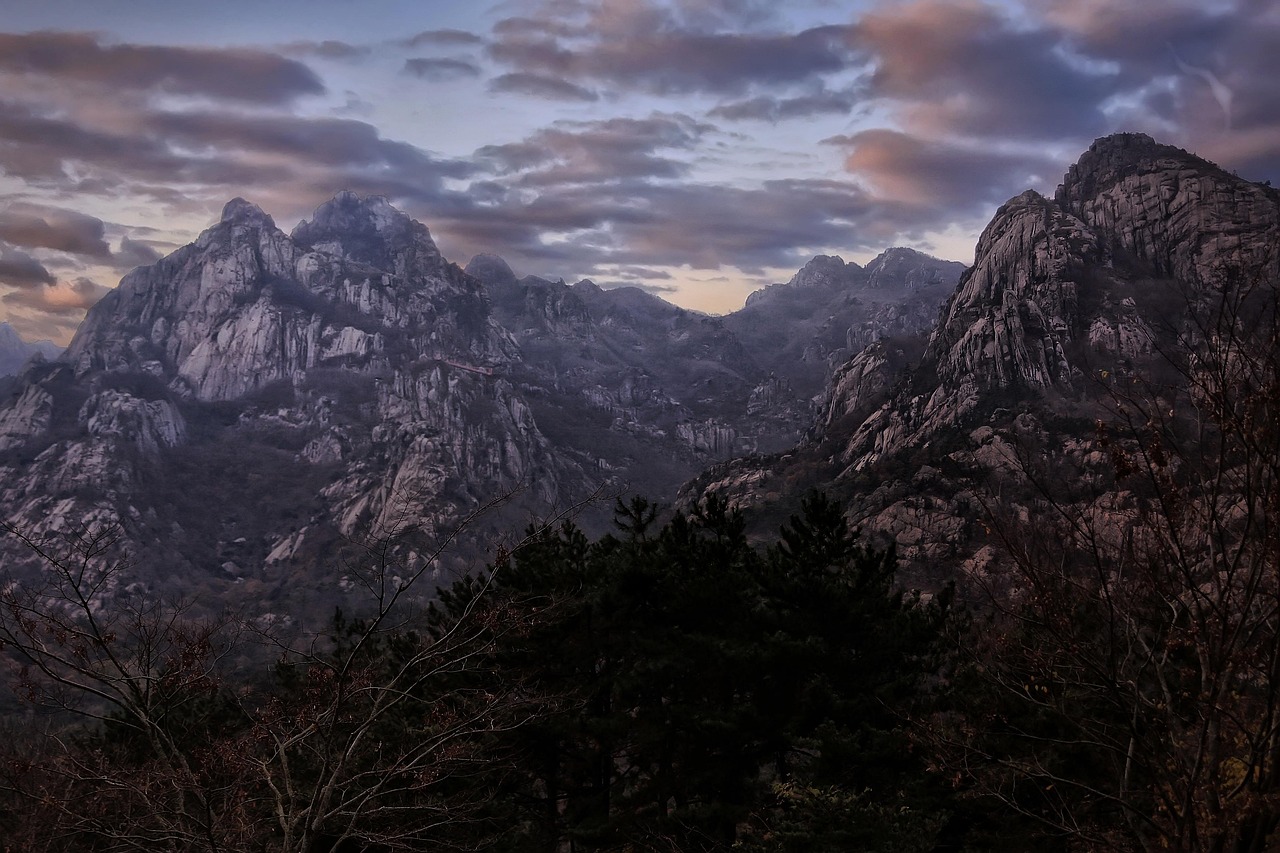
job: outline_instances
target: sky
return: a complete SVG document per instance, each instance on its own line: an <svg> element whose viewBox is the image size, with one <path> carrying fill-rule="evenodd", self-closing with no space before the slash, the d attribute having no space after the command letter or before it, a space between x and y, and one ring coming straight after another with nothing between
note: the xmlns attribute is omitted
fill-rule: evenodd
<svg viewBox="0 0 1280 853"><path fill-rule="evenodd" d="M1251 180L1280 180L1280 4L1272 0L505 0L218 0L0 0L0 316L28 339L68 340L87 309L127 272L191 241L237 195L259 204L286 231L341 189L383 196L429 227L444 256L462 265L479 252L499 253L521 275L642 287L682 306L718 314L736 309L754 289L786 279L816 253L862 262L895 244L970 263L977 237L999 204L1029 187L1051 194L1065 171L1097 136L1139 130L1213 160Z"/></svg>

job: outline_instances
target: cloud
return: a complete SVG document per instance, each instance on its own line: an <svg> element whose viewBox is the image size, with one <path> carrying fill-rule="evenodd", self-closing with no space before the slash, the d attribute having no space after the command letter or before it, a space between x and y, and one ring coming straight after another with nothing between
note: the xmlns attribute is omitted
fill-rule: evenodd
<svg viewBox="0 0 1280 853"><path fill-rule="evenodd" d="M846 43L846 27L826 26L795 32L721 31L713 27L755 18L764 20L763 4L744 2L685 2L669 8L643 2L608 0L591 4L569 3L544 7L541 15L506 18L495 25L488 50L491 57L519 72L545 75L580 85L605 83L618 89L668 95L698 92L742 96L752 87L803 83L849 68L856 58Z"/></svg>
<svg viewBox="0 0 1280 853"><path fill-rule="evenodd" d="M153 264L161 258L161 253L147 243L131 239L130 237L124 236L114 258L117 267L131 269L135 267Z"/></svg>
<svg viewBox="0 0 1280 853"><path fill-rule="evenodd" d="M1122 4L1098 0L1031 0L1030 7L1037 12L1080 53L1098 59L1118 61L1120 70L1133 81L1172 71L1170 47L1196 63L1240 29L1246 17L1239 8L1227 8L1198 0L1128 0Z"/></svg>
<svg viewBox="0 0 1280 853"><path fill-rule="evenodd" d="M278 48L282 53L300 56L312 56L323 59L344 61L364 59L371 55L373 51L372 47L368 45L358 45L336 40L325 40L321 41L294 41L282 45Z"/></svg>
<svg viewBox="0 0 1280 853"><path fill-rule="evenodd" d="M692 150L713 127L681 114L654 114L645 119L617 118L592 122L561 122L536 132L522 142L483 147L476 152L477 157L489 163L501 173L520 173L521 184L532 186L678 177L688 172L688 163L660 153L666 151Z"/></svg>
<svg viewBox="0 0 1280 853"><path fill-rule="evenodd" d="M425 46L471 46L483 43L484 39L475 33L457 29L436 29L422 31L402 40L399 44L405 47L414 48Z"/></svg>
<svg viewBox="0 0 1280 853"><path fill-rule="evenodd" d="M674 277L667 271L646 266L634 265L625 265L609 269L609 274L621 279L634 280L669 280Z"/></svg>
<svg viewBox="0 0 1280 853"><path fill-rule="evenodd" d="M596 101L600 97L597 93L563 79L539 74L520 72L514 72L501 75L490 82L489 91L497 93L512 93L553 100L576 101Z"/></svg>
<svg viewBox="0 0 1280 853"><path fill-rule="evenodd" d="M1088 140L1107 131L1108 122L1102 105L1118 91L1119 78L1110 69L1082 64L1066 53L1063 35L1048 27L1031 27L1015 22L995 6L972 0L917 0L904 5L894 5L864 15L852 29L852 43L875 60L868 83L869 93L893 105L909 130L937 137L952 135L1032 140Z"/></svg>
<svg viewBox="0 0 1280 853"><path fill-rule="evenodd" d="M188 148L205 148L226 154L237 152L275 155L299 162L332 166L359 166L405 174L434 184L444 177L462 178L472 173L472 167L459 161L437 159L413 145L382 138L376 127L366 122L340 118L308 118L283 115L246 115L218 112L185 112L181 113L155 113L144 118L145 129L159 139Z"/></svg>
<svg viewBox="0 0 1280 853"><path fill-rule="evenodd" d="M1043 185L1062 168L1056 160L1048 156L1016 153L973 147L951 141L926 139L893 130L875 129L846 136L834 137L823 141L847 149L846 169L872 187L879 196L938 211L942 215L977 211L1004 200L1030 186Z"/></svg>
<svg viewBox="0 0 1280 853"><path fill-rule="evenodd" d="M38 260L19 250L5 246L0 246L0 284L23 289L35 288L44 285L54 284L56 279Z"/></svg>
<svg viewBox="0 0 1280 853"><path fill-rule="evenodd" d="M167 112L140 108L121 120L113 113L106 128L60 115L47 115L31 105L0 101L0 146L4 146L6 174L36 187L62 192L111 196L130 194L189 209L204 199L215 208L228 197L252 193L306 208L343 187L404 198L427 199L441 192L445 178L466 178L476 170L470 164L436 157L413 145L383 138L373 125L352 119L213 111Z"/></svg>
<svg viewBox="0 0 1280 853"><path fill-rule="evenodd" d="M678 288L674 285L666 284L656 284L645 281L629 279L585 279L605 290L610 290L622 288L630 288L659 296L676 292Z"/></svg>
<svg viewBox="0 0 1280 853"><path fill-rule="evenodd" d="M1037 0L1036 7L1063 32L1075 49L1085 56L1114 64L1137 93L1135 114L1140 121L1144 110L1161 136L1172 131L1180 143L1250 174L1280 177L1280 54L1274 47L1280 43L1280 20L1273 4L1243 2L1208 4L1178 0L1134 0L1130 3L1108 4L1093 0Z"/></svg>
<svg viewBox="0 0 1280 853"><path fill-rule="evenodd" d="M710 110L708 116L734 121L752 120L776 123L780 121L799 118L807 118L827 114L847 114L852 112L859 103L859 97L854 90L832 91L824 89L815 92L788 97L762 96L724 103Z"/></svg>
<svg viewBox="0 0 1280 853"><path fill-rule="evenodd" d="M87 278L80 277L73 282L58 282L49 286L18 290L4 295L3 300L6 305L17 306L38 312L43 315L55 315L63 317L78 317L110 290Z"/></svg>
<svg viewBox="0 0 1280 853"><path fill-rule="evenodd" d="M100 36L86 33L41 32L26 34L0 33L0 71L48 77L115 91L127 90L159 94L195 96L265 105L283 105L305 95L321 94L326 90L317 75L301 62L260 50L201 48L102 43Z"/></svg>
<svg viewBox="0 0 1280 853"><path fill-rule="evenodd" d="M478 77L481 69L473 63L464 60L449 58L410 58L405 61L403 68L404 73L423 79L435 81L443 81L469 77Z"/></svg>
<svg viewBox="0 0 1280 853"><path fill-rule="evenodd" d="M736 268L749 271L802 264L818 248L836 247L849 252L882 248L898 235L918 233L938 224L938 213L878 198L850 181L776 180L750 189L684 181L655 181L643 176L619 180L547 185L531 200L520 202L519 190L485 204L438 211L432 232L470 252L496 249L517 268L557 266L566 276L589 275L610 279L620 266L687 266L697 269Z"/></svg>
<svg viewBox="0 0 1280 853"><path fill-rule="evenodd" d="M110 257L110 248L104 238L104 223L99 219L66 209L38 206L14 207L0 211L0 239L13 245L29 248L44 248L101 259Z"/></svg>

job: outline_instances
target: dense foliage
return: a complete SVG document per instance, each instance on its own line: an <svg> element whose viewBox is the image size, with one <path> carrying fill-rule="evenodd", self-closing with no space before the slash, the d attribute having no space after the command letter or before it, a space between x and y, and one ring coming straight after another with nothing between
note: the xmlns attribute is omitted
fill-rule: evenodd
<svg viewBox="0 0 1280 853"><path fill-rule="evenodd" d="M908 737L907 714L933 688L947 595L929 601L893 589L894 556L859 545L836 505L815 494L768 548L749 544L741 515L715 500L660 522L657 507L638 499L618 506L618 532L593 542L570 524L532 530L523 544L483 575L458 582L422 618L405 617L405 579L373 558L362 579L375 605L371 616L352 622L338 613L326 636L288 643L261 629L258 636L278 645L280 658L268 679L229 678L220 663L250 639L233 621L193 623L181 610L137 601L106 613L97 597L111 584L108 542L83 540L75 552L44 554L52 570L45 588L8 587L1 631L18 669L22 698L78 712L88 724L48 718L12 741L3 772L3 830L31 850L390 850L442 845L504 850L932 850L946 816L943 799Z"/></svg>
<svg viewBox="0 0 1280 853"><path fill-rule="evenodd" d="M619 533L591 543L571 525L540 533L496 573L496 594L526 613L531 629L499 646L493 669L512 672L556 705L519 732L511 745L512 772L495 798L506 832L501 850L644 849L717 850L742 842L752 849L930 849L941 819L903 725L908 704L922 695L947 601L924 602L893 590L894 555L865 548L850 534L839 508L816 494L767 551L748 544L741 515L715 500L658 526L656 508L640 499L618 507ZM478 590L475 582L463 582L444 598L446 613L457 613ZM795 814L835 809L840 819L804 830ZM894 822L873 816L877 809L899 816Z"/></svg>

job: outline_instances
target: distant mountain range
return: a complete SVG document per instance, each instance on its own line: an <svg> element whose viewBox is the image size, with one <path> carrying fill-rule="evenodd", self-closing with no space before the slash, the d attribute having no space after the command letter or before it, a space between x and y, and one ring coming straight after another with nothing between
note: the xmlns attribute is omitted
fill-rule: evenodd
<svg viewBox="0 0 1280 853"><path fill-rule="evenodd" d="M37 354L46 359L53 359L62 353L62 348L47 340L28 342L21 338L10 324L0 322L0 377L16 375L32 356Z"/></svg>
<svg viewBox="0 0 1280 853"><path fill-rule="evenodd" d="M118 525L131 570L121 589L255 602L255 606L331 607L356 580L341 555L356 543L384 543L386 557L410 572L430 561L441 578L481 561L496 539L590 496L605 496L576 514L588 530L606 527L614 497L631 490L670 501L679 485L716 460L789 448L812 425L815 399L833 367L876 337L908 335L929 328L964 267L905 250L891 250L864 268L833 258L816 258L789 283L767 288L742 311L721 319L681 309L641 290L518 278L499 257L478 256L463 270L442 258L427 229L380 199L341 193L286 235L259 207L237 198L196 242L130 274L92 309L62 358L30 367L0 413L0 512L15 526L38 538L95 525ZM498 497L501 505L476 521L469 515ZM432 557L448 541L449 554Z"/></svg>
<svg viewBox="0 0 1280 853"><path fill-rule="evenodd" d="M896 544L912 579L926 586L960 567L978 571L988 556L980 497L991 483L1026 479L1010 461L1027 450L1068 467L1085 465L1107 390L1098 376L1154 370L1193 298L1234 269L1253 266L1273 276L1280 236L1280 194L1140 134L1102 138L1074 165L1052 199L1027 191L1000 208L980 239L973 268L894 248L864 266L817 256L787 282L760 290L741 311L718 318L678 308L645 291L517 276L500 257L481 254L462 269L442 258L427 229L380 199L341 193L286 235L262 209L237 198L193 244L130 274L90 312L64 355L29 367L0 411L0 512L14 526L38 537L118 524L131 569L118 591L183 594L274 611L332 608L359 579L347 552L371 542L396 571L428 567L441 578L481 563L526 523L598 496L575 516L592 533L606 528L613 498L631 490L665 501L725 494L765 526L783 520L808 488L832 490L867 534ZM471 514L497 498L500 505L477 520Z"/></svg>

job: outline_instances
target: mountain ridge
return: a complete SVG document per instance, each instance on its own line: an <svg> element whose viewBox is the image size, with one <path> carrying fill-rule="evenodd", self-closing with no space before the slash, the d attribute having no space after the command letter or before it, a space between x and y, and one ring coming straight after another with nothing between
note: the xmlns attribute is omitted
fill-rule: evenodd
<svg viewBox="0 0 1280 853"><path fill-rule="evenodd" d="M769 368L779 353L744 346L723 319L681 309L643 291L516 277L499 257L480 258L472 271L493 279L487 284L443 258L426 228L379 198L339 193L286 235L260 207L237 197L193 243L130 273L90 311L61 360L29 368L0 412L0 510L10 523L36 537L62 537L89 526L119 526L122 554L133 567L121 587L177 594L249 595L259 600L339 601L352 578L342 567L341 552L373 539L388 542L387 556L409 572L429 564L442 580L466 568L529 518L552 513L598 491L668 494L712 460L789 445L811 424L812 402ZM604 503L587 507L578 520L590 529L603 530L611 513ZM471 528L447 556L434 553L460 524ZM501 505L482 521L467 521L471 513L498 497ZM860 314L853 304L834 323L854 324Z"/></svg>
<svg viewBox="0 0 1280 853"><path fill-rule="evenodd" d="M776 521L804 485L831 488L848 501L851 517L870 534L894 543L923 584L932 565L981 562L982 541L975 484L995 478L1020 479L1019 446L1082 466L1096 419L1106 416L1103 376L1138 375L1158 369L1163 353L1177 349L1178 319L1243 270L1275 281L1280 230L1280 195L1142 134L1099 138L1068 173L1053 200L1028 189L1000 207L978 241L974 265L965 271L918 356L887 350L883 342L863 351L837 370L827 391L824 415L802 444L780 455L717 464L683 489L685 502L715 491Z"/></svg>

